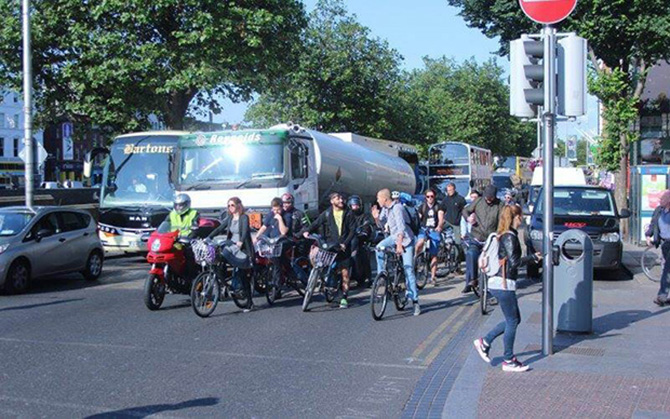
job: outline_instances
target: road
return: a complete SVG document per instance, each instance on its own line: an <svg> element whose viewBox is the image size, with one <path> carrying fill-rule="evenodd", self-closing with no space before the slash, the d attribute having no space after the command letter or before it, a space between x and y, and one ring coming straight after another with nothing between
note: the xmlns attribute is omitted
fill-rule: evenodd
<svg viewBox="0 0 670 419"><path fill-rule="evenodd" d="M0 297L0 416L59 417L178 417L191 416L244 417L398 417L422 375L467 321L480 317L473 295L461 296L461 279L447 280L422 292L422 315L414 318L409 311L397 312L391 305L384 320L376 323L371 316L367 292L352 293L349 309L339 309L318 298L310 313L300 312L301 299L291 292L270 308L262 296L255 300L258 310L244 314L229 300L220 305L212 317L204 320L194 315L186 296L168 296L162 310L150 313L142 302L142 288L148 265L139 257L108 258L101 280L89 284L76 274L37 282L27 295Z"/></svg>

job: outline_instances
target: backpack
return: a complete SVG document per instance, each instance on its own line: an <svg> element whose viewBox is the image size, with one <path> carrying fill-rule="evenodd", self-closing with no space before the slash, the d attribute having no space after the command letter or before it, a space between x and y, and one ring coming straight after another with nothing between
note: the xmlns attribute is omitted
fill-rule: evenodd
<svg viewBox="0 0 670 419"><path fill-rule="evenodd" d="M485 273L489 277L497 276L504 264L505 259L499 259L499 238L496 232L490 234L485 242L478 261L479 269Z"/></svg>
<svg viewBox="0 0 670 419"><path fill-rule="evenodd" d="M417 208L407 205L403 205L405 211L410 221L406 223L415 236L419 234L421 227L421 222Z"/></svg>

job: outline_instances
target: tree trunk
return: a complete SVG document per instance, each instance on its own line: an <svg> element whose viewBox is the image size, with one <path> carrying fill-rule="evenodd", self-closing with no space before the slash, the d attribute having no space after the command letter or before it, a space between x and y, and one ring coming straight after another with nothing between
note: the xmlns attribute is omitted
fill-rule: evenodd
<svg viewBox="0 0 670 419"><path fill-rule="evenodd" d="M623 133L620 139L622 151L621 157L619 163L619 167L618 171L615 175L615 199L619 211L624 208L629 208L628 195L629 197L628 172L628 155L629 149L627 136ZM628 219L621 219L621 233L623 238L628 238L629 230L629 226Z"/></svg>

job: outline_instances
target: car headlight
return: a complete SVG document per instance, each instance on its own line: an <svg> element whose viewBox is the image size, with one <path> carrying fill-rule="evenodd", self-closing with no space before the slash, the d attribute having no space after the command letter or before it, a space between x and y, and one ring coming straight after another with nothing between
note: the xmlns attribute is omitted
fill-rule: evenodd
<svg viewBox="0 0 670 419"><path fill-rule="evenodd" d="M530 232L530 236L532 240L542 240L543 238L543 232L539 230L531 230Z"/></svg>
<svg viewBox="0 0 670 419"><path fill-rule="evenodd" d="M9 246L8 242L7 244L0 245L0 254L2 254Z"/></svg>
<svg viewBox="0 0 670 419"><path fill-rule="evenodd" d="M614 232L612 233L608 233L602 234L600 240L604 242L616 242L620 241L620 236L618 232Z"/></svg>

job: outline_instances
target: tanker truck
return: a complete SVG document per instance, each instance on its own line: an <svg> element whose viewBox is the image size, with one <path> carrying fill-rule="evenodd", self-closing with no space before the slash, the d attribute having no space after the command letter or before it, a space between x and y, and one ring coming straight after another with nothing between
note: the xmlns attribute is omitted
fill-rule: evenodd
<svg viewBox="0 0 670 419"><path fill-rule="evenodd" d="M241 199L251 219L252 226L259 227L263 214L268 211L272 199L288 192L295 196L295 207L313 217L329 204L327 196L334 191L345 195L358 194L368 206L375 200L379 189L388 188L413 194L417 185L414 169L401 155L411 155L412 146L380 140L375 142L361 136L341 138L287 123L262 130L249 130L196 133L182 136L179 141L173 166L176 192L189 194L192 206L204 214L212 216L225 210L228 199L235 196Z"/></svg>

